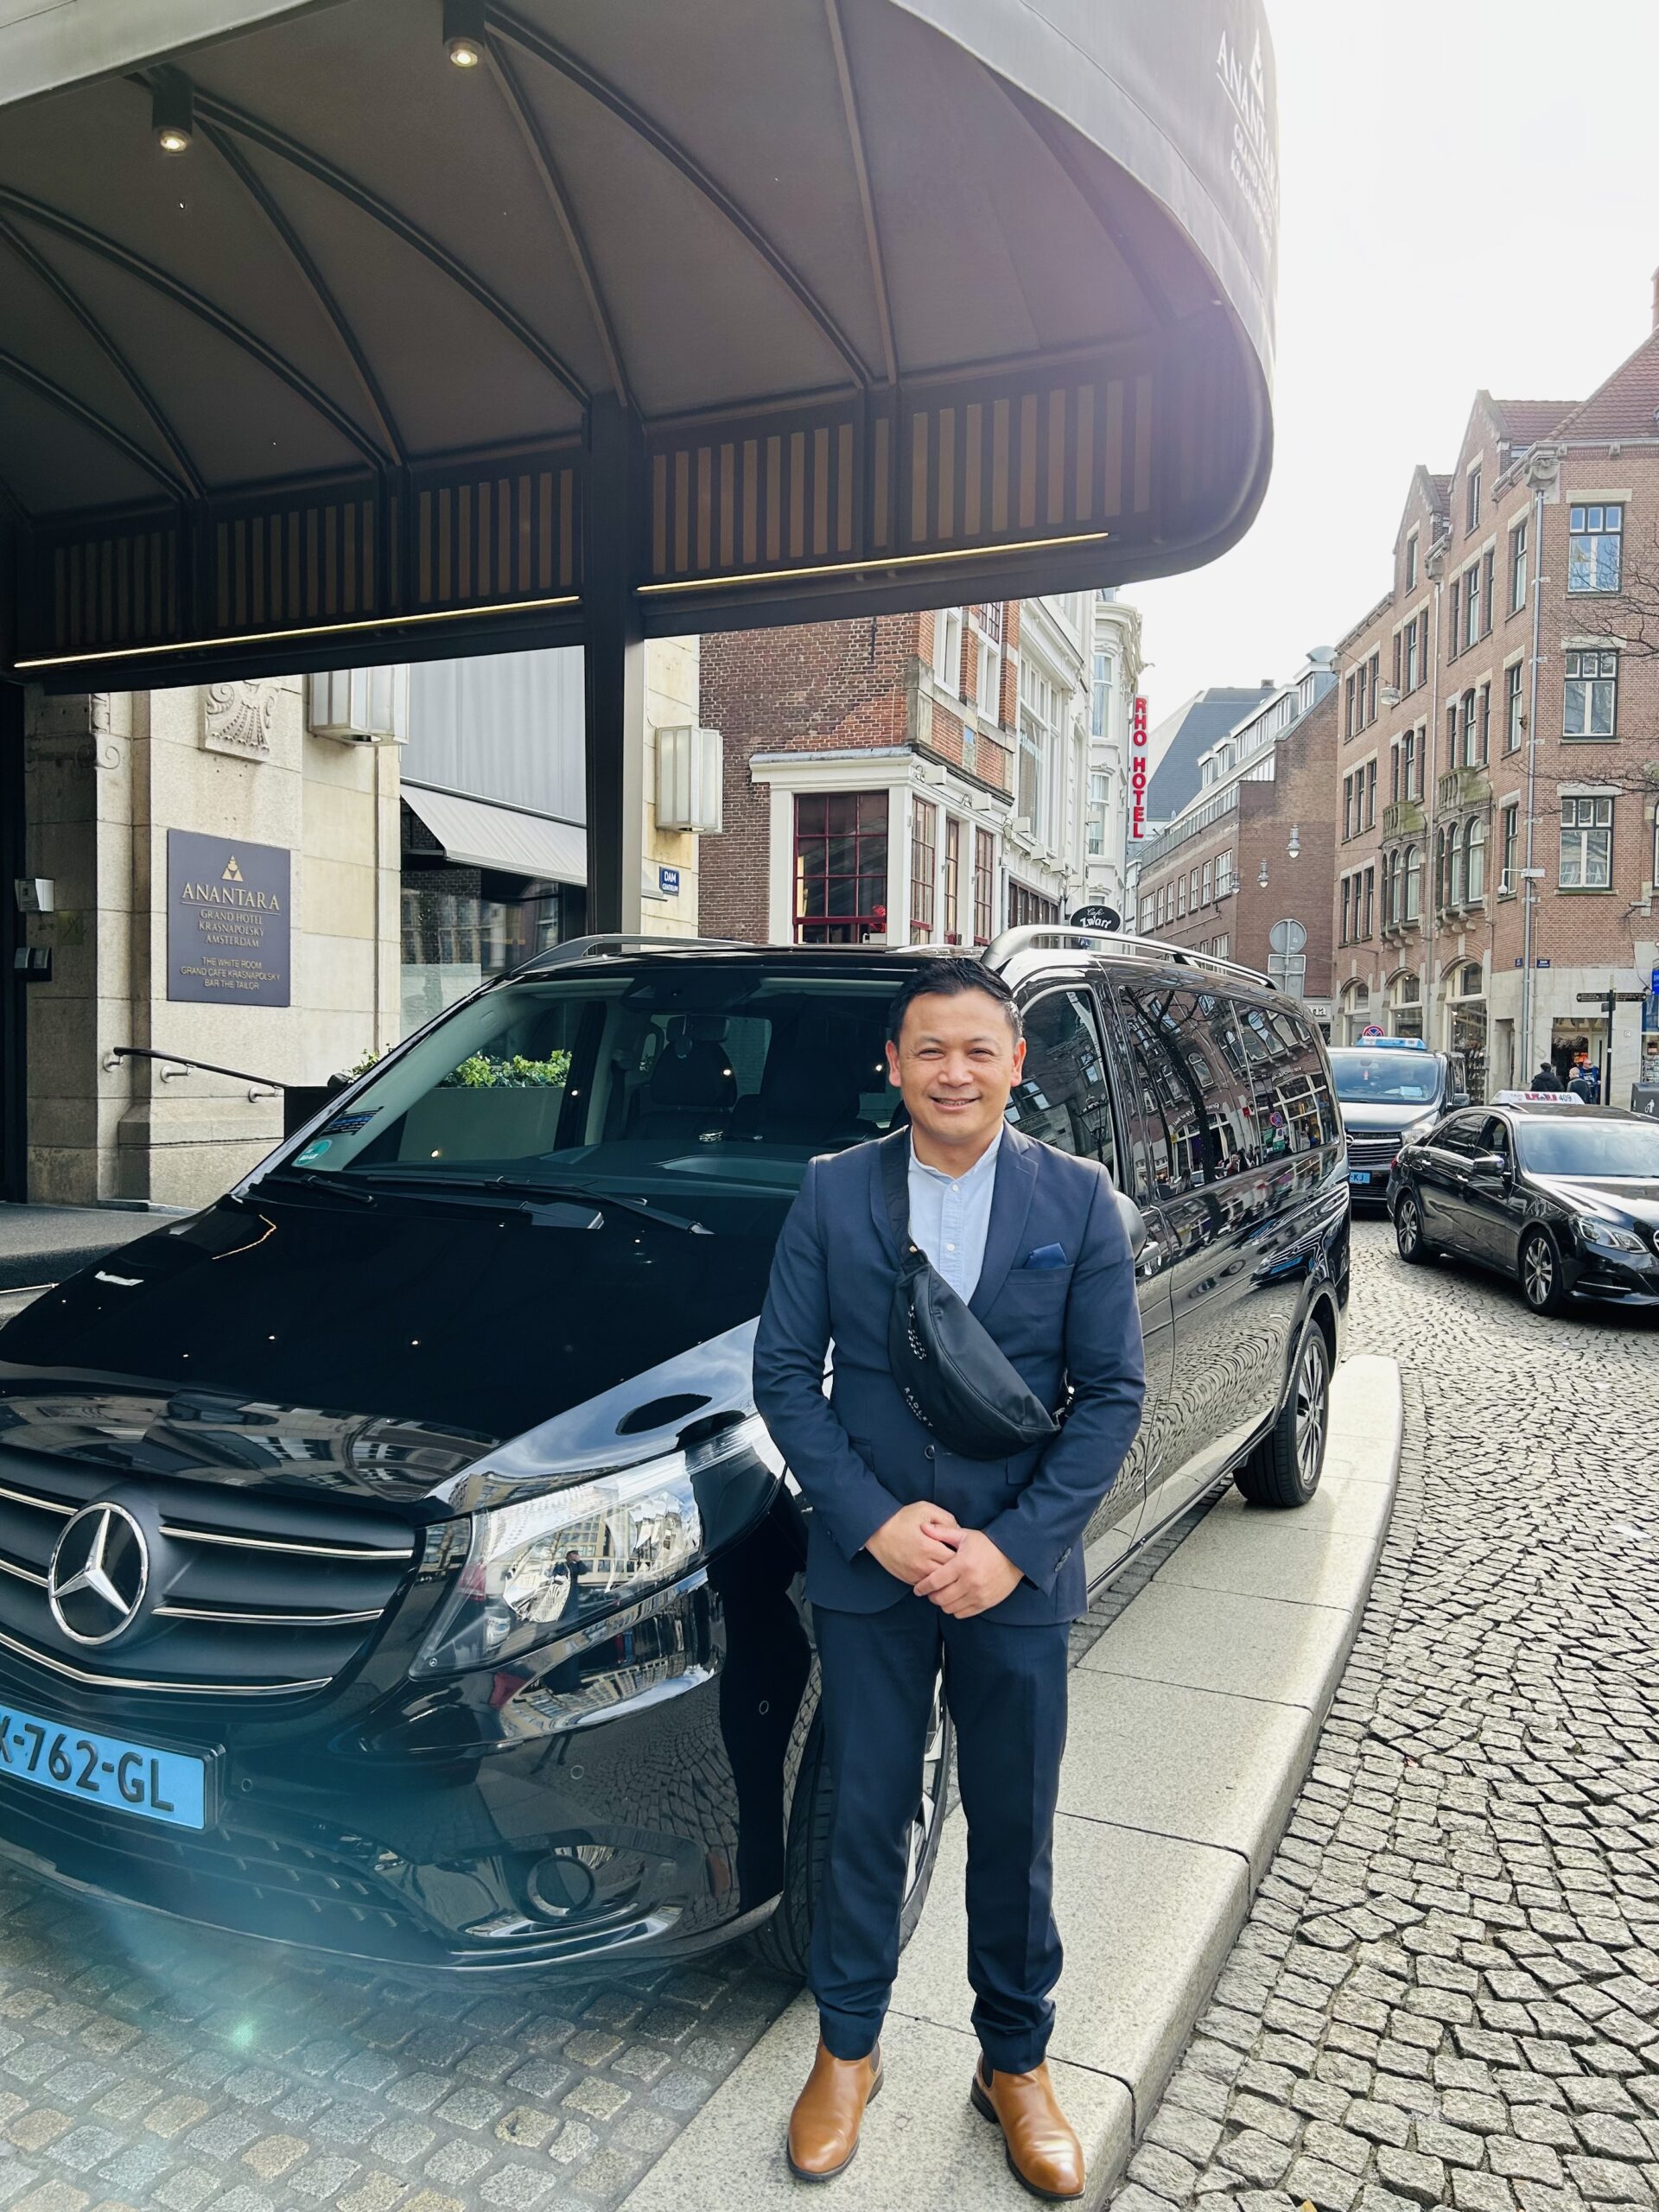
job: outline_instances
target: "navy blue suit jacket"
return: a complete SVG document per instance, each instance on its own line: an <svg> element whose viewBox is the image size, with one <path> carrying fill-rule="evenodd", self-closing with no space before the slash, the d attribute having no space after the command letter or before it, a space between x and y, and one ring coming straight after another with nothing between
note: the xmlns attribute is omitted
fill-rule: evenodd
<svg viewBox="0 0 1659 2212"><path fill-rule="evenodd" d="M1052 1409L1072 1394L1058 1435L1007 1460L971 1460L947 1452L910 1410L890 1372L886 1337L899 1257L883 1203L877 1142L811 1160L777 1247L754 1353L755 1403L811 1507L806 1588L808 1599L841 1611L878 1611L907 1592L862 1547L903 1504L930 1498L988 1535L1023 1578L988 1617L1014 1624L1074 1619L1087 1605L1081 1535L1116 1478L1138 1429L1145 1383L1134 1264L1109 1179L1103 1168L1004 1128L982 1271L969 1306L1031 1388ZM823 1392L825 1351L834 1339L831 1395ZM908 1146L907 1130L881 1141Z"/></svg>

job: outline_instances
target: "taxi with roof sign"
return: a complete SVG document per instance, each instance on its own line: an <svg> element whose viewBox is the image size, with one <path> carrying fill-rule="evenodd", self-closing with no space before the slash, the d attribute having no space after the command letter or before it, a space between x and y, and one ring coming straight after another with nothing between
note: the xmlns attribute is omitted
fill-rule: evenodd
<svg viewBox="0 0 1659 2212"><path fill-rule="evenodd" d="M1541 1314L1560 1314L1578 1298L1636 1306L1659 1306L1659 1128L1644 1117L1614 1108L1589 1105L1569 1093L1504 1090L1489 1104L1457 1110L1402 1146L1387 1194L1401 1258L1411 1265L1424 1265L1440 1255L1467 1259L1513 1277L1528 1305Z"/></svg>

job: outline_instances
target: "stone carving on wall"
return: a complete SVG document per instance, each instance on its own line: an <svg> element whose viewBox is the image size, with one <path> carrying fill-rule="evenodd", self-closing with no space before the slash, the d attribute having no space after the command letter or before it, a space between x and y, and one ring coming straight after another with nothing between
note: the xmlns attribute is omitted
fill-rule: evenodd
<svg viewBox="0 0 1659 2212"><path fill-rule="evenodd" d="M233 682L204 686L201 693L202 710L201 742L203 748L254 760L269 759L275 694L270 686L258 682Z"/></svg>

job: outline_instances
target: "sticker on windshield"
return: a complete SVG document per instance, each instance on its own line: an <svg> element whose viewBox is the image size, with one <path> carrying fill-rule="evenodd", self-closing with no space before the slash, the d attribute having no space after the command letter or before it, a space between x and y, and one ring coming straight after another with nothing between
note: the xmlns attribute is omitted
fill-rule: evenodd
<svg viewBox="0 0 1659 2212"><path fill-rule="evenodd" d="M304 1166L321 1158L333 1148L331 1143L327 1138L319 1138L305 1147L296 1157L295 1165Z"/></svg>
<svg viewBox="0 0 1659 2212"><path fill-rule="evenodd" d="M325 1137L353 1133L366 1126L378 1111L378 1107L341 1114L325 1125Z"/></svg>

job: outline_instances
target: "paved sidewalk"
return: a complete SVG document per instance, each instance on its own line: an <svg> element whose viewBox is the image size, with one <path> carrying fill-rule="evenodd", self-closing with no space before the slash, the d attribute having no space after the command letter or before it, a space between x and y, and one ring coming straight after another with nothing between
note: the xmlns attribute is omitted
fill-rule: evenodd
<svg viewBox="0 0 1659 2212"><path fill-rule="evenodd" d="M0 1204L0 1293L54 1283L109 1251L159 1226L168 1216L155 1211L113 1207Z"/></svg>
<svg viewBox="0 0 1659 2212"><path fill-rule="evenodd" d="M1324 2211L1580 2212L1659 2202L1659 1452L1654 1432L1659 1332L1652 1319L1583 1308L1556 1322L1532 1316L1511 1287L1471 1273L1402 1268L1385 1224L1356 1225L1356 1338L1417 1348L1406 1379L1406 1438L1399 1500L1363 1630L1289 1827L1214 1998L1113 2203L1113 2212L1282 2212L1306 2201Z"/></svg>
<svg viewBox="0 0 1659 2212"><path fill-rule="evenodd" d="M1299 1789L1358 1619L1389 1518L1399 1449L1399 1375L1391 1359L1351 1361L1337 1377L1325 1478L1314 1502L1294 1515L1251 1510L1230 1490L1086 1655L1075 1672L1055 1840L1057 1910L1068 1952L1049 2063L1085 2150L1095 2205L1118 2174L1230 1950ZM996 2135L967 2105L975 2050L965 1965L965 1825L958 1813L948 1824L922 1924L904 1956L882 2044L887 2078L851 2171L835 2184L836 2212L973 2212L1016 2201ZM722 2212L740 2198L746 2212L798 2212L800 2193L782 2155L783 2126L816 2043L816 2011L804 1996L770 2030L626 2202L626 2212Z"/></svg>

